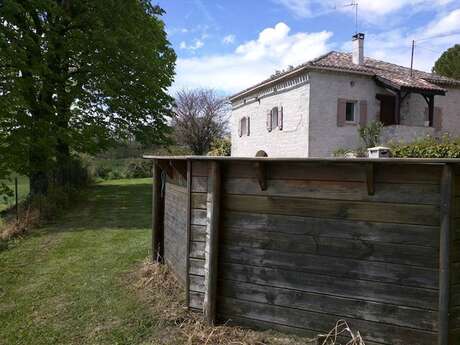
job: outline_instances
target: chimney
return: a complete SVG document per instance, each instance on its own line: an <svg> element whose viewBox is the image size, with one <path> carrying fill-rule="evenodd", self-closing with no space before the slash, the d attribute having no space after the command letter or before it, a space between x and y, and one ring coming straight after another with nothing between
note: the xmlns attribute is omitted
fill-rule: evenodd
<svg viewBox="0 0 460 345"><path fill-rule="evenodd" d="M358 33L354 35L352 39L353 45L352 60L354 64L361 65L364 63L364 40L365 36L364 33Z"/></svg>

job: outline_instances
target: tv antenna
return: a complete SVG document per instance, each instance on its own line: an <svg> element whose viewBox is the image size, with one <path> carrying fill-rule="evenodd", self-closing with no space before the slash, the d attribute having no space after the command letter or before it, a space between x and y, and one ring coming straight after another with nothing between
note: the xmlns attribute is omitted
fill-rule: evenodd
<svg viewBox="0 0 460 345"><path fill-rule="evenodd" d="M341 6L344 7L354 7L355 11L355 34L359 33L358 32L358 9L359 5L358 0L352 0L352 2L348 4Z"/></svg>

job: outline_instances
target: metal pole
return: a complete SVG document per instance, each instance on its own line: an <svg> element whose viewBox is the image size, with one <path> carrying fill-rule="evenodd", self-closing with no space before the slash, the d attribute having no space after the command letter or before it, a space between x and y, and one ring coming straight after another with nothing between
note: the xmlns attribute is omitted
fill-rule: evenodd
<svg viewBox="0 0 460 345"><path fill-rule="evenodd" d="M412 45L411 62L410 75L412 78L413 72L413 66L414 56L415 44L415 40L412 41Z"/></svg>
<svg viewBox="0 0 460 345"><path fill-rule="evenodd" d="M19 221L19 213L18 196L18 179L19 178L15 177L15 206L16 216L16 220Z"/></svg>

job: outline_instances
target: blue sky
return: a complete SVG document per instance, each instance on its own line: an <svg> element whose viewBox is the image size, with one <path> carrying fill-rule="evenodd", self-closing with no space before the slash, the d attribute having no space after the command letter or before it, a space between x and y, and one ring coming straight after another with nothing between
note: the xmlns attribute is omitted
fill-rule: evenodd
<svg viewBox="0 0 460 345"><path fill-rule="evenodd" d="M353 7L345 6L354 0L156 0L166 11L164 18L169 38L178 56L175 83L171 91L183 88L208 87L217 89L220 93L231 94L267 78L277 70L305 62L331 50L351 51L351 37L355 30L355 13ZM365 55L406 66L410 64L411 41L416 39L415 68L429 71L440 54L449 47L460 42L460 0L359 0L358 30L365 33Z"/></svg>

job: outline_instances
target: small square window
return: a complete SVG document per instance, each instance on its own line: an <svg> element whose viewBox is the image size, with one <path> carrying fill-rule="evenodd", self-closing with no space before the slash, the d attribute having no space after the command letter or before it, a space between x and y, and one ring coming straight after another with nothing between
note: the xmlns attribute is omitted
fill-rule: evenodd
<svg viewBox="0 0 460 345"><path fill-rule="evenodd" d="M346 122L355 122L355 116L356 106L356 102L347 102L346 105L346 116L345 118Z"/></svg>

